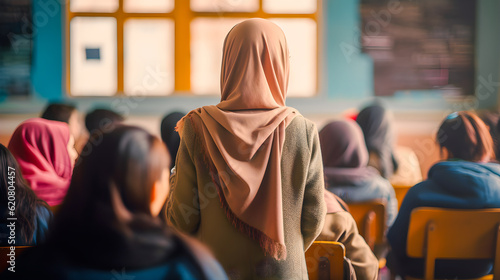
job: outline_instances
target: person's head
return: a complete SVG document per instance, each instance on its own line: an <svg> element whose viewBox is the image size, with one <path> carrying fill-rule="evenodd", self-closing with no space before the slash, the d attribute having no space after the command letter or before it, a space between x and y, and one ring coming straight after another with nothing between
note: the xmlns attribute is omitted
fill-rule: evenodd
<svg viewBox="0 0 500 280"><path fill-rule="evenodd" d="M169 170L170 158L164 144L157 138L141 128L123 125L117 126L113 131L103 133L101 141L90 153L80 158L80 163L76 165L67 195L57 214L47 242L51 247L61 251L70 259L79 264L101 269L115 269L124 265L132 269L157 265L164 262L172 248L168 236L168 229L163 220L158 217L169 191ZM101 249L105 250L96 255L92 252Z"/></svg>
<svg viewBox="0 0 500 280"><path fill-rule="evenodd" d="M59 177L70 177L75 162L78 156L74 146L74 139L67 124L58 121L54 121L38 118L34 118L21 123L14 132L10 140L8 147L20 164L22 169L29 169L33 171L26 175L27 179L31 182L29 176L34 175L34 169L38 170L44 173L49 169L53 170Z"/></svg>
<svg viewBox="0 0 500 280"><path fill-rule="evenodd" d="M375 150L376 151L387 145L392 145L394 141L394 137L392 127L392 114L381 105L376 103L366 107L360 111L356 118L356 121L362 129L365 139L365 141L369 151Z"/></svg>
<svg viewBox="0 0 500 280"><path fill-rule="evenodd" d="M49 103L41 115L41 118L49 120L64 122L68 124L70 123L70 119L77 111L75 106L70 104L58 103Z"/></svg>
<svg viewBox="0 0 500 280"><path fill-rule="evenodd" d="M61 212L67 207L71 211L77 214L95 210L94 206L99 205L106 208L112 209L118 220L124 219L135 214L143 214L151 216L157 216L167 197L169 186L169 171L170 157L164 145L159 139L140 128L129 126L120 126L110 132L103 134L102 142L94 147L93 151L86 156L81 158L81 162L75 169L68 194L64 202Z"/></svg>
<svg viewBox="0 0 500 280"><path fill-rule="evenodd" d="M163 141L167 147L172 158L171 168L175 164L175 160L180 143L180 138L178 132L174 131L178 121L184 117L185 113L174 112L167 115L162 119L161 126L161 137Z"/></svg>
<svg viewBox="0 0 500 280"><path fill-rule="evenodd" d="M285 105L289 74L289 51L284 33L277 25L268 20L255 18L241 22L234 26L227 35L224 42L221 72L221 102L217 106L221 109L239 110L252 109L273 109Z"/></svg>
<svg viewBox="0 0 500 280"><path fill-rule="evenodd" d="M445 158L450 159L454 158L468 161L479 162L489 161L495 157L492 139L487 127L479 117L473 113L465 111L450 113L443 121L438 130L436 138L438 144Z"/></svg>
<svg viewBox="0 0 500 280"><path fill-rule="evenodd" d="M496 156L494 157L499 158L500 154L500 130L498 130L498 126L500 123L499 121L500 115L497 113L486 111L479 113L478 115L488 128L493 141L494 151Z"/></svg>
<svg viewBox="0 0 500 280"><path fill-rule="evenodd" d="M39 204L45 207L49 207L46 203L38 198L25 180L17 161L9 150L4 145L0 144L0 204L3 208L0 211L6 211L10 202L14 201L16 205L15 210L15 216L17 219L17 226L16 231L20 236L19 240L27 245L31 243L35 230L36 208Z"/></svg>
<svg viewBox="0 0 500 280"><path fill-rule="evenodd" d="M83 124L82 117L80 113L74 105L61 103L50 103L45 109L42 114L41 118L54 121L58 121L67 123L69 125L70 131L76 142L85 134Z"/></svg>
<svg viewBox="0 0 500 280"><path fill-rule="evenodd" d="M333 121L326 125L319 133L320 142L323 159L323 163L325 167L350 168L366 167L368 163L368 152L366 147L361 129L356 122L349 120L345 121Z"/></svg>
<svg viewBox="0 0 500 280"><path fill-rule="evenodd" d="M108 109L104 109L96 109L88 113L85 118L85 125L90 134L98 132L107 132L113 130L116 126L124 121L124 117L117 113Z"/></svg>
<svg viewBox="0 0 500 280"><path fill-rule="evenodd" d="M39 197L47 202L51 206L60 204L65 195L71 179L73 167L78 156L74 146L74 140L66 123L38 118L34 118L25 121L18 126L12 135L8 147L18 162L26 180Z"/></svg>

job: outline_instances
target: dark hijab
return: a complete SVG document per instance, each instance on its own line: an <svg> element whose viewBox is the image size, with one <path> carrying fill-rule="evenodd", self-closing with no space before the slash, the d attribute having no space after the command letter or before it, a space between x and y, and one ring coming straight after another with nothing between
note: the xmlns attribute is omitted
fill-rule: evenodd
<svg viewBox="0 0 500 280"><path fill-rule="evenodd" d="M488 127L490 133L493 140L494 148L497 161L500 157L500 124L499 119L500 117L498 113L486 112L483 113L479 116Z"/></svg>
<svg viewBox="0 0 500 280"><path fill-rule="evenodd" d="M319 133L320 142L324 168L325 178L330 187L337 185L354 185L358 182L366 180L377 175L376 169L367 166L368 162L368 152L364 142L362 131L354 121L333 121L325 126Z"/></svg>
<svg viewBox="0 0 500 280"><path fill-rule="evenodd" d="M121 125L111 132L103 134L102 142L94 147L93 151L88 155L80 158L80 162L75 169L68 193L56 217L53 231L48 240L48 248L60 250L74 262L97 269L143 269L163 264L176 251L176 244L173 240L173 235L159 218L151 216L150 199L153 184L161 178L162 172L168 167L169 158L164 146L157 138L140 128Z"/></svg>
<svg viewBox="0 0 500 280"><path fill-rule="evenodd" d="M363 132L368 152L376 154L380 159L380 170L379 171L383 177L390 178L397 169L398 165L395 159L393 150L394 140L394 134L393 130L392 117L388 111L380 105L376 104L364 108L357 116L356 120Z"/></svg>
<svg viewBox="0 0 500 280"><path fill-rule="evenodd" d="M180 143L180 138L178 132L174 130L178 122L186 114L178 112L173 112L164 117L161 123L161 136L162 140L166 145L173 160L172 159L171 165L171 169L175 165L175 161L177 153Z"/></svg>

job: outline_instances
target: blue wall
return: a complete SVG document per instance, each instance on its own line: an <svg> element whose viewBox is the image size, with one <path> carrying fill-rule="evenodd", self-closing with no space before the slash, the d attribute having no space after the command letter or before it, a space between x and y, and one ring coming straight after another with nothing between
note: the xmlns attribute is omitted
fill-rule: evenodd
<svg viewBox="0 0 500 280"><path fill-rule="evenodd" d="M73 98L67 96L65 91L64 40L64 20L65 0L33 0L33 23L37 29L34 35L34 48L32 74L33 97L29 100L20 101L8 100L0 103L0 113L38 113L48 100L69 100L77 104L81 110L87 110L97 104L111 107L126 114L161 114L175 109L187 111L197 107L218 102L219 97L195 97L171 96L166 98L102 97L91 98L87 97ZM359 0L323 0L323 15L322 42L320 58L327 58L320 61L320 92L316 98L288 98L287 105L295 107L305 114L323 114L341 111L350 107L357 107L373 99L373 63L369 56L359 51L360 31ZM386 104L394 110L443 110L451 108L456 109L497 108L498 86L494 86L491 82L498 82L500 70L500 0L479 0L478 4L477 45L477 64L476 91L478 101L449 104L439 96L431 95L429 91L410 92L405 94L399 94L391 98L383 98Z"/></svg>
<svg viewBox="0 0 500 280"><path fill-rule="evenodd" d="M64 53L63 44L64 34L63 24L64 20L61 11L65 7L60 5L59 1L53 0L33 0L33 7L34 45L32 73L32 79L33 91L36 97L52 100L59 100L64 99L64 94L62 82L63 76L63 63Z"/></svg>
<svg viewBox="0 0 500 280"><path fill-rule="evenodd" d="M326 8L325 19L325 31L327 46L325 50L325 54L327 58L328 84L328 96L331 98L365 98L373 96L373 64L372 60L368 55L361 53L360 42L360 27L359 5L358 0L350 1L325 1Z"/></svg>

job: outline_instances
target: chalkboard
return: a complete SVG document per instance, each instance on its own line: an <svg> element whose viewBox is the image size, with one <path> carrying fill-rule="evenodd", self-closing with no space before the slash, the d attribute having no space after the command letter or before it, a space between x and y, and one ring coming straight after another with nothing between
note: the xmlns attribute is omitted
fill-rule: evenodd
<svg viewBox="0 0 500 280"><path fill-rule="evenodd" d="M475 57L475 46L476 0L361 0L360 8L361 22L360 30L362 51L370 55L374 63L374 91L376 96L392 96L396 91L437 89L454 96L470 95L474 93Z"/></svg>

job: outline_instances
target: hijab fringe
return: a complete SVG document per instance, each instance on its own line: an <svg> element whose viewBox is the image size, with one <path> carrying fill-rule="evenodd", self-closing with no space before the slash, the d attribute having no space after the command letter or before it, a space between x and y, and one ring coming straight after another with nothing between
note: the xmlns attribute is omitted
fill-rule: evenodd
<svg viewBox="0 0 500 280"><path fill-rule="evenodd" d="M194 130L196 131L195 136L196 140L200 145L203 160L206 166L208 166L211 178L213 183L216 187L220 202L229 221L237 230L259 243L260 247L264 250L265 254L271 256L277 260L286 260L286 246L274 240L261 231L249 225L238 218L231 210L226 200L220 183L220 179L217 171L214 165L208 157L206 151L205 143L202 141L201 136L203 134L203 130L198 128L198 127L192 116L195 115L190 113L183 118L178 124L176 128L179 132L182 131L184 124L186 118L190 120Z"/></svg>

